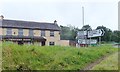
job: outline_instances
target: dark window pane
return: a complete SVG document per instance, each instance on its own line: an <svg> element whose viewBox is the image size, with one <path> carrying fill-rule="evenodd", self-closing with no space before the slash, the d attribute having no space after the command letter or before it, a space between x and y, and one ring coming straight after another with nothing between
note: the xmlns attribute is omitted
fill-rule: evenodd
<svg viewBox="0 0 120 72"><path fill-rule="evenodd" d="M49 42L49 45L55 45L55 43L53 42Z"/></svg>
<svg viewBox="0 0 120 72"><path fill-rule="evenodd" d="M18 34L19 36L23 36L23 29L18 29Z"/></svg>
<svg viewBox="0 0 120 72"><path fill-rule="evenodd" d="M29 31L29 36L33 36L33 30L31 28Z"/></svg>
<svg viewBox="0 0 120 72"><path fill-rule="evenodd" d="M41 36L45 36L45 30L41 30Z"/></svg>
<svg viewBox="0 0 120 72"><path fill-rule="evenodd" d="M53 37L54 37L54 31L50 31L50 36Z"/></svg>
<svg viewBox="0 0 120 72"><path fill-rule="evenodd" d="M12 35L12 29L11 28L7 28L7 33L6 31L7 35Z"/></svg>

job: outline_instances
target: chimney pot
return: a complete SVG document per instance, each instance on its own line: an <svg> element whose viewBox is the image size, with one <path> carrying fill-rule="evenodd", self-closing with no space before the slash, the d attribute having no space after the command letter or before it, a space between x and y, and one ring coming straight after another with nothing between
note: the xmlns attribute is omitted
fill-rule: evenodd
<svg viewBox="0 0 120 72"><path fill-rule="evenodd" d="M57 21L55 19L54 24L57 24Z"/></svg>
<svg viewBox="0 0 120 72"><path fill-rule="evenodd" d="M4 18L4 16L2 14L0 17L0 20L3 20Z"/></svg>

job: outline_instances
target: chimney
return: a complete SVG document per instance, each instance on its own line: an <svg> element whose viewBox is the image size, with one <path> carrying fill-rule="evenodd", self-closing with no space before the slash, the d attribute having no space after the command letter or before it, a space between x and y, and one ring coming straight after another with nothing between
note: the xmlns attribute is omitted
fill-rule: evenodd
<svg viewBox="0 0 120 72"><path fill-rule="evenodd" d="M54 24L57 24L57 21L55 19Z"/></svg>
<svg viewBox="0 0 120 72"><path fill-rule="evenodd" d="M0 17L0 20L3 20L4 18L4 16L2 14Z"/></svg>

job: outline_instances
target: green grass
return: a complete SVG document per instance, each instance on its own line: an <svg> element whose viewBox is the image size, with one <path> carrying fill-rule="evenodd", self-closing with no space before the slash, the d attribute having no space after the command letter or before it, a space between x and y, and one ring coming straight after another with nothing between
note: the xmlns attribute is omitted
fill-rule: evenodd
<svg viewBox="0 0 120 72"><path fill-rule="evenodd" d="M0 42L0 71L2 71L2 42Z"/></svg>
<svg viewBox="0 0 120 72"><path fill-rule="evenodd" d="M91 69L94 70L118 70L118 52L116 53L111 55L104 60L99 64L98 64Z"/></svg>
<svg viewBox="0 0 120 72"><path fill-rule="evenodd" d="M115 52L119 51L118 50L117 48L113 48L112 46L108 45L100 46L96 47L82 48L69 47L57 46L45 46L29 45L22 45L22 46L9 42L4 42L2 45L3 50L2 51L3 64L2 69L5 70L15 70L19 69L28 70L77 70L82 69L87 65L95 61L105 55L108 54Z"/></svg>

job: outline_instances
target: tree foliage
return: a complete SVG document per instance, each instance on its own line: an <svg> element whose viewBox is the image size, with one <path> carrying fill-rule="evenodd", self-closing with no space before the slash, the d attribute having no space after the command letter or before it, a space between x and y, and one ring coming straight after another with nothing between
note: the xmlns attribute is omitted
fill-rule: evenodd
<svg viewBox="0 0 120 72"><path fill-rule="evenodd" d="M114 31L112 37L112 41L114 41L120 43L120 31Z"/></svg>
<svg viewBox="0 0 120 72"><path fill-rule="evenodd" d="M75 40L77 32L79 29L73 26L61 26L63 25L60 26L61 30L61 34L60 32L61 38L63 40Z"/></svg>
<svg viewBox="0 0 120 72"><path fill-rule="evenodd" d="M85 30L89 31L92 30L91 26L87 25L84 25L81 30L87 31Z"/></svg>
<svg viewBox="0 0 120 72"><path fill-rule="evenodd" d="M63 40L76 40L77 31L83 31L84 29L84 31L88 30L88 31L92 30L92 27L90 25L86 25L84 26L80 29L76 27L71 25L66 26L62 26L61 24L60 29L61 27L61 33L60 33L62 41ZM113 31L110 29L104 26L99 26L95 29L97 30L98 29L103 29L105 32L104 37L103 35L101 39L103 40L101 41L108 42L113 42L111 41L116 42L120 42L120 31ZM97 39L97 38L96 37L96 39Z"/></svg>

